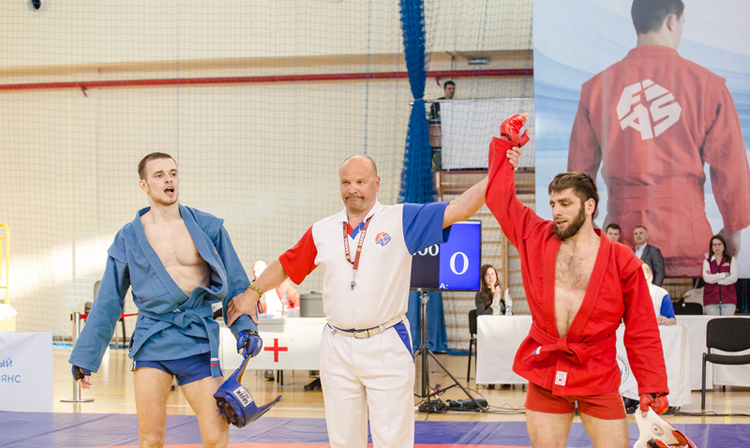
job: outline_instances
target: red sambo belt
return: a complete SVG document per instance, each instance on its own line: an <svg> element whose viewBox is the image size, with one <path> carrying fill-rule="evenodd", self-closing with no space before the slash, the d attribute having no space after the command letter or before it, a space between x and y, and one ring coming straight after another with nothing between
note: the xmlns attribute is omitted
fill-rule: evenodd
<svg viewBox="0 0 750 448"><path fill-rule="evenodd" d="M567 336L563 338L558 338L542 330L536 323L532 323L529 335L534 341L543 344L525 357L524 361L530 360L537 361L544 359L553 353L557 353L566 358L571 362L577 365L581 365L589 358L602 353L616 346L616 337L612 333L597 341L576 343L568 341Z"/></svg>

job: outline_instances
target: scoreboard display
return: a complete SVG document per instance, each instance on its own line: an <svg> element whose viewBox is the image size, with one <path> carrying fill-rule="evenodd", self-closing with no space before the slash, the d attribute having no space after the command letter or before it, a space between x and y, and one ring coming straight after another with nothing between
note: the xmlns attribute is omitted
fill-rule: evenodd
<svg viewBox="0 0 750 448"><path fill-rule="evenodd" d="M478 291L480 287L481 247L481 220L470 220L454 223L452 226L448 241L443 244L437 244L421 250L413 255L411 279L411 289L432 290Z"/></svg>

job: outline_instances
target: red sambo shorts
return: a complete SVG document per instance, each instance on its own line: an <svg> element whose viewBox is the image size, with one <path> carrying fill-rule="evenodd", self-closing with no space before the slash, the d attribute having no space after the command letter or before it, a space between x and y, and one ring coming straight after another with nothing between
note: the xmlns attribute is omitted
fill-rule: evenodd
<svg viewBox="0 0 750 448"><path fill-rule="evenodd" d="M525 405L526 409L539 412L559 414L568 414L574 412L576 400L578 404L578 410L582 413L602 420L613 420L627 418L622 398L617 390L602 394L584 396L578 395L554 396L551 391L529 382Z"/></svg>

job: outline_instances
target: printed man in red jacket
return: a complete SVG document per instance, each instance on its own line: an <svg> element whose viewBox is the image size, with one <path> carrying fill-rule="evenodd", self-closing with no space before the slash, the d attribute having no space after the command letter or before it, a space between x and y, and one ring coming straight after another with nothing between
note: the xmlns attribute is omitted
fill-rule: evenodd
<svg viewBox="0 0 750 448"><path fill-rule="evenodd" d="M631 368L638 382L641 410L646 411L650 405L658 414L666 410L668 389L666 371L659 330L653 315L650 293L638 259L628 247L611 241L591 225L599 195L593 180L582 172L558 174L549 187L553 221L543 220L516 198L513 166L517 166L521 146L528 141L528 130L520 137L518 132L528 118L525 113L506 120L501 127L502 138L493 138L489 154L489 181L486 192L486 203L500 224L504 234L517 249L520 256L524 288L533 320L532 328L516 354L513 370L530 382L526 402L528 431L534 447L564 447L573 418L575 402L595 447L629 447L625 410L618 390L621 382L620 372L616 360L616 331L622 320L626 324L624 342Z"/></svg>
<svg viewBox="0 0 750 448"><path fill-rule="evenodd" d="M677 51L681 40L684 21L684 5L681 0L634 0L631 11L637 35L637 46L621 61L609 67L582 85L580 101L571 136L568 157L568 171L584 171L595 179L600 165L608 193L607 214L604 224L617 223L622 227L622 244L634 247L632 232L638 226L648 227L653 245L662 249L667 277L700 277L706 243L713 234L705 213L704 190L704 163L709 163L712 188L724 225L721 234L725 237L730 255L736 256L740 247L740 231L750 225L750 172L737 111L724 79L704 68L681 57Z"/></svg>

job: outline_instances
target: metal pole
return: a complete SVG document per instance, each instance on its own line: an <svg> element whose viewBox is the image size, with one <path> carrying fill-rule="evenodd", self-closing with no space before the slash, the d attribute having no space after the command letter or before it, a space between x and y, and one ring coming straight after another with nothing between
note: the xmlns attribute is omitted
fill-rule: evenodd
<svg viewBox="0 0 750 448"><path fill-rule="evenodd" d="M429 399L429 359L427 356L428 348L426 338L426 305L429 298L425 291L419 289L420 297L420 328L421 350L422 372L422 397Z"/></svg>
<svg viewBox="0 0 750 448"><path fill-rule="evenodd" d="M62 402L77 403L92 402L95 400L92 398L81 398L81 388L77 381L76 382L74 378L73 383L73 398L59 400ZM74 312L71 316L73 323L72 343L74 347L78 337L80 331L80 326L81 314L78 312Z"/></svg>

